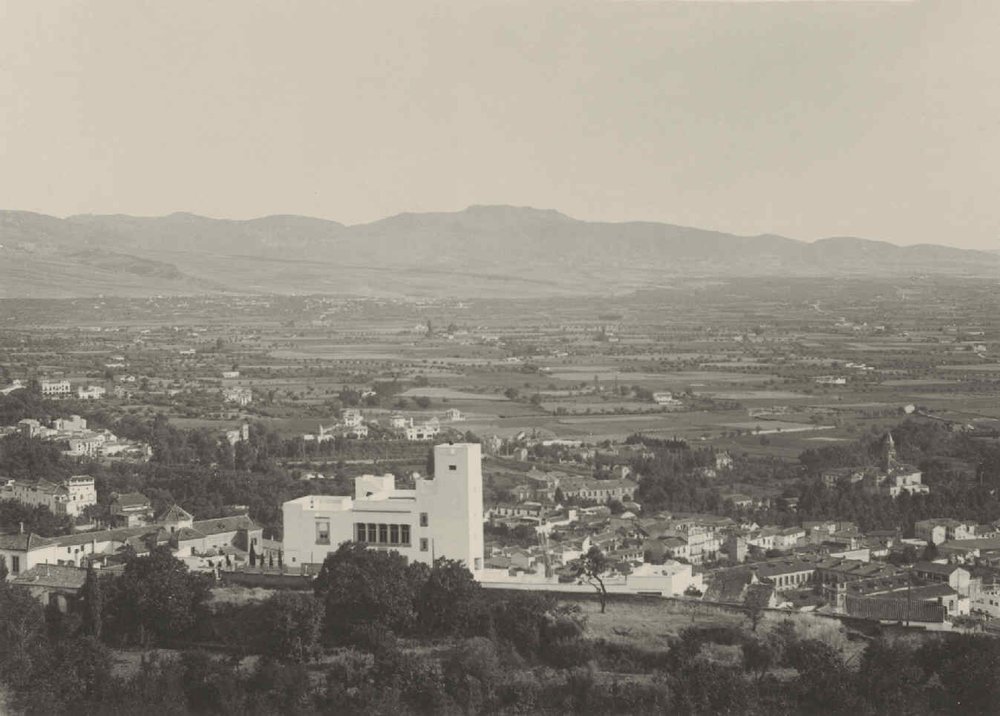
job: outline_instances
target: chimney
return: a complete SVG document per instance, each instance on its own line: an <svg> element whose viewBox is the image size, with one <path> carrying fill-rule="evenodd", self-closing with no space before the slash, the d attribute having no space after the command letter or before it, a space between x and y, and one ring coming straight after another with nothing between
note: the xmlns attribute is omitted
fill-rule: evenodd
<svg viewBox="0 0 1000 716"><path fill-rule="evenodd" d="M24 533L24 524L22 520L20 523L19 521L19 533L22 534Z"/></svg>

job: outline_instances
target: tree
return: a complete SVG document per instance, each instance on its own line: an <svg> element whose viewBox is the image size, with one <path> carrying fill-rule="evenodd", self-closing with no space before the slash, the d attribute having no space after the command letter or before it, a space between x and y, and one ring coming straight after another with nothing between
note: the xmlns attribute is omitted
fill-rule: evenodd
<svg viewBox="0 0 1000 716"><path fill-rule="evenodd" d="M415 404L421 409L426 409L430 407L431 403L431 399L426 396L417 396L414 400Z"/></svg>
<svg viewBox="0 0 1000 716"><path fill-rule="evenodd" d="M407 559L396 552L368 549L362 544L346 542L326 558L314 583L315 594L324 602L326 610L326 627L331 636L341 638L348 635L353 628L366 623L379 623L395 631L404 631L411 626L414 616L414 598L419 585L415 578L419 573L416 565L407 566Z"/></svg>
<svg viewBox="0 0 1000 716"><path fill-rule="evenodd" d="M438 558L431 569L427 578L419 592L416 604L417 621L422 631L433 636L452 636L464 633L468 628L481 595L479 586L466 566L461 562L444 558Z"/></svg>
<svg viewBox="0 0 1000 716"><path fill-rule="evenodd" d="M600 603L601 613L606 613L607 593L604 577L610 566L608 558L598 546L592 546L585 555L574 562L570 566L574 577L592 585L597 592Z"/></svg>
<svg viewBox="0 0 1000 716"><path fill-rule="evenodd" d="M161 546L152 550L148 556L134 557L128 560L122 574L109 583L109 606L116 633L125 640L134 640L146 646L151 638L160 641L182 634L194 625L197 614L207 600L209 592L208 576L190 573L184 563L173 557L168 547Z"/></svg>
<svg viewBox="0 0 1000 716"><path fill-rule="evenodd" d="M324 603L312 594L288 591L279 591L263 605L263 621L267 653L279 659L299 663L310 660L318 656L320 651L319 640L322 628L324 613Z"/></svg>
<svg viewBox="0 0 1000 716"><path fill-rule="evenodd" d="M257 563L257 558L255 546L251 543L249 553L249 563L251 567L255 567Z"/></svg>
<svg viewBox="0 0 1000 716"><path fill-rule="evenodd" d="M4 683L15 689L29 687L32 671L44 657L44 649L46 638L46 625L44 611L40 603L25 590L15 588L0 581L0 656L0 683Z"/></svg>
<svg viewBox="0 0 1000 716"><path fill-rule="evenodd" d="M83 625L85 633L100 641L103 629L102 616L104 605L100 579L93 565L89 564L87 571L86 580L82 590L83 608Z"/></svg>

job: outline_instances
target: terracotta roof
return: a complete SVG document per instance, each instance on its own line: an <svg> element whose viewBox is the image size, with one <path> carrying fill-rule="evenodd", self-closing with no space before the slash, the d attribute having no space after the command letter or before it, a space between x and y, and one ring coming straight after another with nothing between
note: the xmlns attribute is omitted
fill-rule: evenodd
<svg viewBox="0 0 1000 716"><path fill-rule="evenodd" d="M205 520L194 521L191 527L205 535L209 535L235 531L241 529L253 530L259 529L255 522L246 515L237 515L239 516L217 518Z"/></svg>
<svg viewBox="0 0 1000 716"><path fill-rule="evenodd" d="M36 535L38 534L28 533L0 534L0 549L16 551L28 551L52 544L54 540Z"/></svg>
<svg viewBox="0 0 1000 716"><path fill-rule="evenodd" d="M136 492L119 494L113 501L122 507L137 507L148 506L151 500L141 493Z"/></svg>
<svg viewBox="0 0 1000 716"><path fill-rule="evenodd" d="M948 564L941 564L930 562L917 562L914 566L914 571L921 572L925 572L947 576L952 574L956 570L960 569L960 565Z"/></svg>
<svg viewBox="0 0 1000 716"><path fill-rule="evenodd" d="M79 590L85 584L87 569L60 565L41 564L34 567L20 574L12 580L13 584L25 586L36 586L53 588Z"/></svg>
<svg viewBox="0 0 1000 716"><path fill-rule="evenodd" d="M156 522L175 522L193 520L193 516L177 504L172 504L166 511L156 518Z"/></svg>

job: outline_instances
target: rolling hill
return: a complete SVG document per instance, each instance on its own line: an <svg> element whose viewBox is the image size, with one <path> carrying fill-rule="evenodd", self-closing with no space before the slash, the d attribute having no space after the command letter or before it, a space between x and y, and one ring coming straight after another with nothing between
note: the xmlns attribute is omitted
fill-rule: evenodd
<svg viewBox="0 0 1000 716"><path fill-rule="evenodd" d="M473 206L459 212L401 214L367 224L348 226L333 221L297 216L271 216L244 221L212 219L182 212L162 217L87 215L60 218L26 212L0 211L0 297L187 294L215 292L262 293L312 293L397 296L541 295L613 292L667 284L677 277L780 276L867 276L948 275L1000 276L1000 255L934 245L898 246L885 242L838 236L809 243L775 235L741 236L695 228L648 222L605 223L580 221L555 211L505 206Z"/></svg>

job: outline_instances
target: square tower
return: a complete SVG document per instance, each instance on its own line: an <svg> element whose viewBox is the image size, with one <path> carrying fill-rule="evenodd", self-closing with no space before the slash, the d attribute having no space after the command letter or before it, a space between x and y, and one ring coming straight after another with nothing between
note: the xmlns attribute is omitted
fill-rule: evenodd
<svg viewBox="0 0 1000 716"><path fill-rule="evenodd" d="M420 480L417 486L419 504L426 509L433 558L442 556L462 561L474 575L482 569L484 548L483 531L482 448L478 443L438 444L434 449L434 480Z"/></svg>

